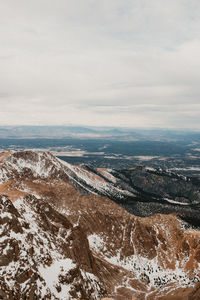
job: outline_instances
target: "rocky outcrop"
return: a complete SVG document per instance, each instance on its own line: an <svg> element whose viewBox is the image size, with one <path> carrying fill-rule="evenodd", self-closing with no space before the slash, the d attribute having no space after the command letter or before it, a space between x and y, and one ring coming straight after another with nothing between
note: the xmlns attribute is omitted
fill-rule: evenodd
<svg viewBox="0 0 200 300"><path fill-rule="evenodd" d="M88 241L83 231L79 227L75 227L68 221L66 217L58 213L49 205L41 200L39 201L33 196L29 195L22 200L19 200L15 203L16 207L3 195L0 199L0 221L1 225L0 244L0 278L1 294L6 295L7 299L49 299L66 299L63 294L66 289L69 297L76 298L80 297L88 299L97 299L97 295L102 296L107 294L105 286L98 277L96 261L89 248Z"/></svg>

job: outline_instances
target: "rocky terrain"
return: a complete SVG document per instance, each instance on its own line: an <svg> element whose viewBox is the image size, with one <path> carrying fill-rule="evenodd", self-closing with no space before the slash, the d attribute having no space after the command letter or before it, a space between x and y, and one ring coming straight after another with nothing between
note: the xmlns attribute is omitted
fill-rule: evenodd
<svg viewBox="0 0 200 300"><path fill-rule="evenodd" d="M100 299L107 298L119 300L139 299L143 300L166 299L184 299L195 300L200 299L200 244L199 215L200 193L198 180L157 169L139 166L127 170L95 169L89 165L74 166L58 159L50 153L44 152L22 151L24 152L3 152L0 156L0 291L0 299L26 300L41 299Z"/></svg>

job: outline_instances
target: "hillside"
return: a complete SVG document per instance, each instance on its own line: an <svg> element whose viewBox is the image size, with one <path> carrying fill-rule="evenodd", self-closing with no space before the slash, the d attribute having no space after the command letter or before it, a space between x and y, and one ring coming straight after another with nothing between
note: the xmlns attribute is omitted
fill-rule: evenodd
<svg viewBox="0 0 200 300"><path fill-rule="evenodd" d="M24 151L0 153L0 225L0 298L5 299L97 299L108 297L119 300L130 299L199 299L200 263L200 232L198 228L200 195L198 182L194 182L189 178L169 172L140 166L129 170L95 169L88 165L75 166L62 161L47 152Z"/></svg>

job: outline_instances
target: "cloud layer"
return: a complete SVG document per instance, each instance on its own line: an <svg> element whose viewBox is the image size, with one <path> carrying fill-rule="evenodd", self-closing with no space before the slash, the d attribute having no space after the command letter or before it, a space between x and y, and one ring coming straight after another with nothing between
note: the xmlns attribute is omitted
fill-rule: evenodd
<svg viewBox="0 0 200 300"><path fill-rule="evenodd" d="M0 37L1 41L0 54L0 125L30 124L35 125L43 125L50 124L55 125L72 124L126 126L131 127L153 127L200 128L200 86L199 82L200 74L200 2L196 0L170 0L166 1L156 0L56 0L17 0L0 1Z"/></svg>

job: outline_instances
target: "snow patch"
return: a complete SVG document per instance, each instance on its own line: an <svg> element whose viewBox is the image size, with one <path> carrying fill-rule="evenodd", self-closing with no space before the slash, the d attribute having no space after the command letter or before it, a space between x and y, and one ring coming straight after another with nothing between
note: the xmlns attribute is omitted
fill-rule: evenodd
<svg viewBox="0 0 200 300"><path fill-rule="evenodd" d="M52 294L53 294L61 300L66 300L71 299L71 297L69 293L72 287L70 284L62 284L60 293L56 288L59 284L59 276L63 274L67 274L70 270L76 268L76 264L69 258L65 258L65 259L58 260L53 262L50 266L44 266L40 265L38 269L40 274L45 281L48 288Z"/></svg>

